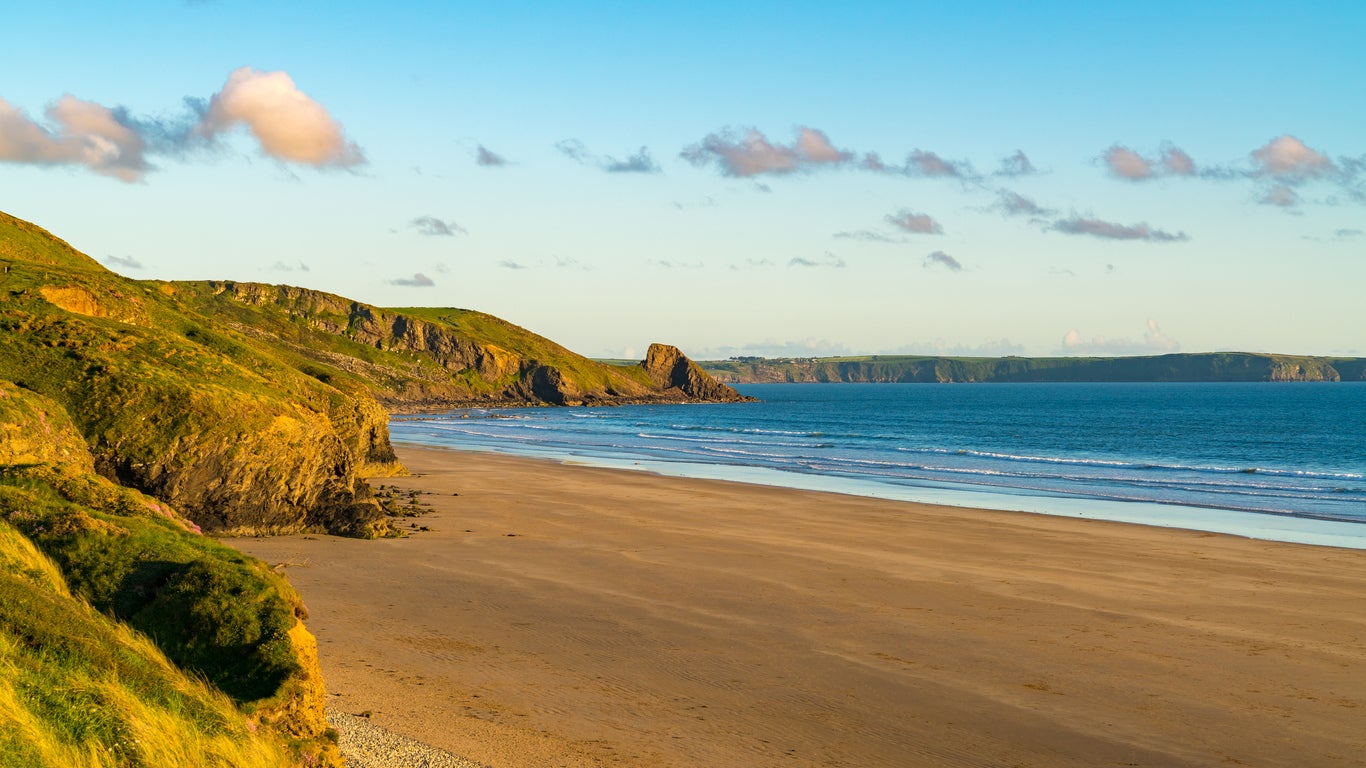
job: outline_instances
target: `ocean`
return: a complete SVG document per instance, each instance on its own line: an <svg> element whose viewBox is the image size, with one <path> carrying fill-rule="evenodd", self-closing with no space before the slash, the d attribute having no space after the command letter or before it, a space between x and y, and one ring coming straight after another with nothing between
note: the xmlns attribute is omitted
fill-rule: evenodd
<svg viewBox="0 0 1366 768"><path fill-rule="evenodd" d="M659 472L934 503L1106 519L1224 532L1275 540L1366 548L1366 383L1031 383L1027 384L803 384L743 385L736 388L759 403L627 406L604 408L465 409L447 414L395 418L390 427L394 441L508 453Z"/></svg>

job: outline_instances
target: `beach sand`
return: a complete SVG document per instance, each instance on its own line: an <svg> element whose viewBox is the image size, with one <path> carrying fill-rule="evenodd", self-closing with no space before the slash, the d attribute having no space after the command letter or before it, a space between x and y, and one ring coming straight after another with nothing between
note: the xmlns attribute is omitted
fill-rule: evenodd
<svg viewBox="0 0 1366 768"><path fill-rule="evenodd" d="M313 535L228 541L286 570L310 609L309 628L317 635L332 708L493 768L588 766L1366 766L1366 552L1248 540L1214 534L1026 514L931 506L400 445L397 452L416 476L381 482L422 491L433 512L415 521L432 529L403 539L365 541Z"/></svg>

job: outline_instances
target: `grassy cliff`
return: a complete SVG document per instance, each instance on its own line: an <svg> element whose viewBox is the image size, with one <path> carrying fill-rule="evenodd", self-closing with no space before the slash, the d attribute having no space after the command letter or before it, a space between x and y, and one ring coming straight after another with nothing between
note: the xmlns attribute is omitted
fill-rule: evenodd
<svg viewBox="0 0 1366 768"><path fill-rule="evenodd" d="M1137 382L1319 381L1366 380L1366 359L1319 357L1252 353L1224 352L1122 357L986 358L907 356L873 356L817 358L744 358L721 361L704 361L699 364L717 379L729 383L837 382L919 383L928 382Z"/></svg>
<svg viewBox="0 0 1366 768"><path fill-rule="evenodd" d="M296 367L340 389L365 392L392 410L436 409L472 405L603 405L716 398L720 391L696 394L659 385L641 365L615 366L593 361L512 323L472 310L448 308L380 308L319 291L288 286L213 281L168 283L163 288L203 315L294 358Z"/></svg>
<svg viewBox="0 0 1366 768"><path fill-rule="evenodd" d="M259 563L205 537L173 507L97 475L84 439L58 402L0 380L0 705L0 766L244 766L335 764L339 758L323 717L321 679L312 638L301 623L302 603L284 580Z"/></svg>

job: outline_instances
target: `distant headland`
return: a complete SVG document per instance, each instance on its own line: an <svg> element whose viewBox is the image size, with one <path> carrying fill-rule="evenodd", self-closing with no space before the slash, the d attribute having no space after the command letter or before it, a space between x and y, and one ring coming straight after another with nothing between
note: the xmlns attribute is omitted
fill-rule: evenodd
<svg viewBox="0 0 1366 768"><path fill-rule="evenodd" d="M880 355L849 357L777 358L743 357L697 363L719 381L730 384L843 382L880 383L1027 382L1249 382L1366 381L1366 358L1231 352L1116 357L969 357Z"/></svg>

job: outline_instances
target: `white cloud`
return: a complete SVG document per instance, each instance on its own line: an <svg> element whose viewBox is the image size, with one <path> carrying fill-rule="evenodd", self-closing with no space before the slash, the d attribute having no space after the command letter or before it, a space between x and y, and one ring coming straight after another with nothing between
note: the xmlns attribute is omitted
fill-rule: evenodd
<svg viewBox="0 0 1366 768"><path fill-rule="evenodd" d="M221 90L210 99L208 108L195 130L196 135L212 140L242 124L250 131L266 154L281 160L316 166L353 166L365 161L358 146L346 139L340 126L323 106L298 89L291 77L283 71L267 72L242 67L232 72Z"/></svg>
<svg viewBox="0 0 1366 768"><path fill-rule="evenodd" d="M1337 171L1332 161L1325 155L1310 148L1297 138L1287 134L1273 139L1265 145L1251 152L1254 163L1262 173L1284 179L1295 180L1334 175Z"/></svg>

